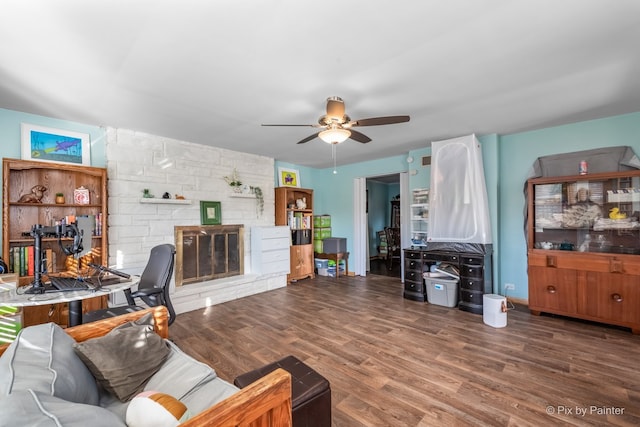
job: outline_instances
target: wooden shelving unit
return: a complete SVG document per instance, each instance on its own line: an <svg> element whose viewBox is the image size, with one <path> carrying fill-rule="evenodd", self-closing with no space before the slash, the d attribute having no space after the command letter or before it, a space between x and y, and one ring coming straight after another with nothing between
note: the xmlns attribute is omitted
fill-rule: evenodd
<svg viewBox="0 0 640 427"><path fill-rule="evenodd" d="M106 266L108 258L107 225L107 169L70 164L22 160L5 158L3 162L3 213L2 236L3 257L9 266L13 264L13 271L19 274L18 282L20 286L31 284L34 278L28 267L20 275L19 257L16 253L27 250L34 245L34 239L30 234L34 226L39 225L45 227L54 226L63 219L70 221L79 216L86 216L94 221L95 226L90 237L91 251L80 259L81 268L89 262ZM78 274L79 262L72 256L67 256L59 245L69 245L71 240L45 236L42 240L45 278L49 275L74 276ZM24 308L23 326L53 321L66 327L68 316L68 307L66 303ZM26 194L32 194L32 188L38 184L47 188L39 202L20 202L21 197ZM106 307L106 297L102 296L87 300L82 304L85 311ZM74 204L74 190L81 187L89 190L89 204ZM63 193L66 203L55 204L56 193Z"/></svg>
<svg viewBox="0 0 640 427"><path fill-rule="evenodd" d="M276 187L275 192L275 225L287 225L291 230L292 244L290 248L290 272L287 277L287 283L310 277L315 278L314 267L313 227L313 190L290 187ZM297 205L298 199L305 199L306 205L303 209Z"/></svg>

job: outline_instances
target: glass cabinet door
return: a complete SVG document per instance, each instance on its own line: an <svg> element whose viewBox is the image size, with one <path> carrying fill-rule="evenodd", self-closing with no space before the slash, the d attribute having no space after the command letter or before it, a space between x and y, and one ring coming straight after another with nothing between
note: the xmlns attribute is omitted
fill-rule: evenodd
<svg viewBox="0 0 640 427"><path fill-rule="evenodd" d="M570 177L542 178L530 180L529 190L532 203L529 213L533 215L533 227L529 231L529 247L538 249L630 254L640 254L640 171Z"/></svg>

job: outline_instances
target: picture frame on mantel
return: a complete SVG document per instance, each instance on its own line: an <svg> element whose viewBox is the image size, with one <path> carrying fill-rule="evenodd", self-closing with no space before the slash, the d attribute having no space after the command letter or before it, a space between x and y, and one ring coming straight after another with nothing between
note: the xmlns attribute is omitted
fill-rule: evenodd
<svg viewBox="0 0 640 427"><path fill-rule="evenodd" d="M278 170L278 179L280 187L297 187L297 188L301 187L300 182L299 170L290 169L279 167Z"/></svg>
<svg viewBox="0 0 640 427"><path fill-rule="evenodd" d="M201 225L221 225L221 202L217 201L200 201Z"/></svg>
<svg viewBox="0 0 640 427"><path fill-rule="evenodd" d="M49 162L66 163L90 166L91 162L90 155L90 138L89 134L53 128L25 123L21 123L21 158L24 160L32 160Z"/></svg>

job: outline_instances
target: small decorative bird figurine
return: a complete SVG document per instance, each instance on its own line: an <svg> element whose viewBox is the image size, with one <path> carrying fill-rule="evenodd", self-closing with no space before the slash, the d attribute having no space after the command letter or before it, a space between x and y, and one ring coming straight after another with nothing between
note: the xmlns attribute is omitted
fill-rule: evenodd
<svg viewBox="0 0 640 427"><path fill-rule="evenodd" d="M609 218L612 219L624 219L627 217L625 213L621 213L619 212L619 208L615 207L611 209L610 208Z"/></svg>

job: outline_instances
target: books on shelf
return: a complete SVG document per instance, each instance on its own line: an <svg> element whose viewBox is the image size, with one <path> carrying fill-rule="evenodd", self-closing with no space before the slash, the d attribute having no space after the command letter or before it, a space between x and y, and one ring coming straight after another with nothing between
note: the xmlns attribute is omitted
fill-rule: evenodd
<svg viewBox="0 0 640 427"><path fill-rule="evenodd" d="M311 213L295 212L292 211L288 213L288 224L291 229L311 229L313 222L313 216Z"/></svg>

